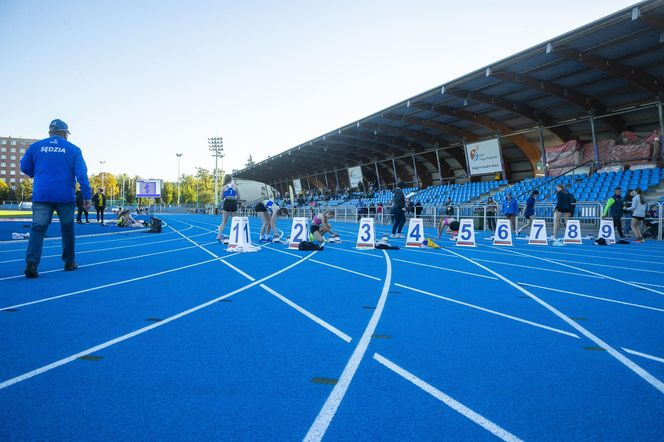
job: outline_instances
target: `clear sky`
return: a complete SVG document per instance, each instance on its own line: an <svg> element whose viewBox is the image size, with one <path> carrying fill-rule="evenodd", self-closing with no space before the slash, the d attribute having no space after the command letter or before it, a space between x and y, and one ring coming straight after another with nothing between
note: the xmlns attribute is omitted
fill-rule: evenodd
<svg viewBox="0 0 664 442"><path fill-rule="evenodd" d="M194 174L196 167L214 168L214 160L208 152L207 137L224 137L224 169L242 169L250 154L256 162L489 64L636 3L617 0L500 1L396 0L365 1L147 0L86 1L0 0L0 136L45 138L51 119L60 117L70 125L70 141L82 147L90 172L104 171L175 180L177 173L177 153L183 153L180 172Z"/></svg>

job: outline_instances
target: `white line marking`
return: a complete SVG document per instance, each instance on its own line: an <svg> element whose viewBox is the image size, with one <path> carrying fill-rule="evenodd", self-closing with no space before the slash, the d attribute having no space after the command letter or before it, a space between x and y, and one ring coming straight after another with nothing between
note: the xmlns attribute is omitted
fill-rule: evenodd
<svg viewBox="0 0 664 442"><path fill-rule="evenodd" d="M86 264L79 265L79 269L100 265L130 260L158 255L171 253L184 250L192 249L197 246L187 246L184 247L157 252L141 255L132 256ZM25 278L24 274L0 278L0 281L12 279ZM62 272L65 270L61 269L56 269L44 271L39 272L40 275L58 272ZM214 244L213 242L207 244Z"/></svg>
<svg viewBox="0 0 664 442"><path fill-rule="evenodd" d="M160 327L197 311L205 308L219 301L230 297L262 283L300 264L311 257L313 252L292 264L280 270L228 293L187 310L150 325L121 336L62 359L42 367L23 374L0 383L0 390L71 362L82 356L88 355L139 335L156 328ZM210 262L215 260L208 260Z"/></svg>
<svg viewBox="0 0 664 442"><path fill-rule="evenodd" d="M652 286L657 287L664 288L664 285L655 284L642 282L636 281L629 281L632 283L642 285Z"/></svg>
<svg viewBox="0 0 664 442"><path fill-rule="evenodd" d="M581 273L575 273L567 271L558 270L547 268L537 267L525 265L509 263L507 262L495 261L483 259L475 259L479 262L484 262L516 267L531 269L536 270L540 270L548 272L563 273L567 275L572 275L593 278L603 279L602 277Z"/></svg>
<svg viewBox="0 0 664 442"><path fill-rule="evenodd" d="M621 301L613 299L605 298L582 294L574 292L542 286L520 282L518 283L519 285L525 286L547 290L582 297L604 301L614 303L626 305L635 307L657 311L664 312L664 309Z"/></svg>
<svg viewBox="0 0 664 442"><path fill-rule="evenodd" d="M452 409L493 434L497 437L505 441L521 441L521 439L479 414L411 373L375 352L373 359L410 382L437 399Z"/></svg>
<svg viewBox="0 0 664 442"><path fill-rule="evenodd" d="M529 291L494 271L472 259L466 257L448 249L444 249L448 252L459 256L471 263L493 274L522 293L529 296L534 300L557 316L572 327L599 346L603 348L612 356L647 382L657 389L660 393L664 393L664 383L652 375L644 369L623 355L607 343L599 338L570 318Z"/></svg>
<svg viewBox="0 0 664 442"><path fill-rule="evenodd" d="M664 274L664 271L652 270L641 268L636 268L619 266L608 264L603 264L595 263L584 261L564 260L560 259L551 259L550 261L560 264L564 263L568 263L588 265L598 267L604 267L614 269L628 270L638 272L643 272L660 274ZM511 252L516 253L521 253L511 250ZM549 260L546 258L539 258L545 260ZM569 266L573 268L575 266Z"/></svg>
<svg viewBox="0 0 664 442"><path fill-rule="evenodd" d="M159 241L147 242L139 244L132 244L120 246L90 250L77 251L76 255L105 252L107 251L118 250L129 248L143 247L150 246L156 244L160 244L182 240L179 238L175 238L171 239ZM25 262L25 257L22 258L2 261L0 261L0 264L10 263L17 262ZM55 254L51 255L42 256L42 259L53 258L60 258L62 254Z"/></svg>
<svg viewBox="0 0 664 442"><path fill-rule="evenodd" d="M655 361L662 363L664 363L664 358L662 358L650 355L633 350L628 349L623 347L622 349L626 352L634 355L638 356Z"/></svg>
<svg viewBox="0 0 664 442"><path fill-rule="evenodd" d="M565 263L520 252L513 250L506 250L511 253L547 262L574 269L582 272L591 274L623 284L631 286L655 293L662 295L664 295L664 292L663 292L636 284L627 281L591 271L586 269L570 265ZM642 269L632 269L639 271L647 271ZM614 266L606 266L612 268L619 268ZM583 263L586 264L591 264L589 263Z"/></svg>
<svg viewBox="0 0 664 442"><path fill-rule="evenodd" d="M396 286L429 296L437 298L468 307L506 318L533 326L551 331L557 333L580 339L579 335L562 330L527 320L482 307L439 295L429 292L401 284L395 283Z"/></svg>
<svg viewBox="0 0 664 442"><path fill-rule="evenodd" d="M339 270L350 273L367 278L379 281L382 279L366 274L355 271L345 268L334 265L317 260L311 259L310 262L311 262L326 266ZM272 247L266 247L266 250L270 250L276 252L296 257L300 255L294 253L288 252Z"/></svg>
<svg viewBox="0 0 664 442"><path fill-rule="evenodd" d="M491 276L483 275L475 273L452 269L444 267L437 266L431 265L415 262L404 260L398 259L394 259L394 261L402 262L414 265L442 270L459 273L477 277L489 279L496 280L497 278Z"/></svg>
<svg viewBox="0 0 664 442"><path fill-rule="evenodd" d="M312 425L304 438L304 441L320 441L324 436L362 360L382 314L388 295L389 288L391 283L392 267L390 259L387 253L383 249L383 253L386 264L386 274L382 291L375 310L364 332L343 371L337 383L334 387Z"/></svg>
<svg viewBox="0 0 664 442"><path fill-rule="evenodd" d="M334 334L346 342L350 343L352 339L350 336L342 332L322 319L313 314L290 300L264 284L261 284L260 287L299 312L321 326Z"/></svg>
<svg viewBox="0 0 664 442"><path fill-rule="evenodd" d="M218 260L222 260L222 258L215 258L179 267L142 276L116 282L93 287L88 288L55 296L40 299L24 303L6 307L0 308L0 311L32 305L72 296L93 291L125 284L146 279L194 267L206 264Z"/></svg>

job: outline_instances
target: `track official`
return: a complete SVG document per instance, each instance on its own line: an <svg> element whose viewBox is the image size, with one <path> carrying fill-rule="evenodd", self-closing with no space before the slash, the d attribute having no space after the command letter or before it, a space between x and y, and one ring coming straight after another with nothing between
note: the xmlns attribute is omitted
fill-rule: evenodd
<svg viewBox="0 0 664 442"><path fill-rule="evenodd" d="M91 191L87 175L87 167L79 147L67 141L69 134L68 125L57 118L51 122L49 128L49 137L32 144L27 150L21 160L21 172L34 179L32 204L33 220L26 255L26 263L25 274L27 278L38 278L37 268L42 255L43 241L55 210L59 218L62 237L62 256L65 272L78 269L75 259L74 218L76 181L80 184L84 208L90 207Z"/></svg>

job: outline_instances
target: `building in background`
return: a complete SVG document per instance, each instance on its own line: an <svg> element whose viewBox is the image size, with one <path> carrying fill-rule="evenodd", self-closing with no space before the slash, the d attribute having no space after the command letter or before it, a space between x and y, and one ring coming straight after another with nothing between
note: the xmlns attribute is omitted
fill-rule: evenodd
<svg viewBox="0 0 664 442"><path fill-rule="evenodd" d="M30 145L39 140L35 139L5 137L7 136L0 136L0 180L2 180L8 185L11 190L15 190L23 179L29 178L20 172L20 161L25 152Z"/></svg>

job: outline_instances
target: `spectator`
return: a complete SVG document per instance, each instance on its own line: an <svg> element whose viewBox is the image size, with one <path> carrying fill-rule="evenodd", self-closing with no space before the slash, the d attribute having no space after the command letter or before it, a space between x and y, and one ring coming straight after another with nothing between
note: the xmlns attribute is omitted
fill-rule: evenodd
<svg viewBox="0 0 664 442"><path fill-rule="evenodd" d="M497 205L491 196L489 196L485 204L486 208L486 216L489 230L494 231L496 227L496 217Z"/></svg>
<svg viewBox="0 0 664 442"><path fill-rule="evenodd" d="M518 213L518 203L513 197L512 193L507 193L506 199L503 203L502 208L503 215L510 221L511 231L515 233L516 223L516 216Z"/></svg>
<svg viewBox="0 0 664 442"><path fill-rule="evenodd" d="M85 206L84 207L84 202L81 189L77 189L76 194L76 205L78 210L77 217L77 223L82 225L82 215L85 214L86 223L90 223L89 220L89 212Z"/></svg>
<svg viewBox="0 0 664 442"><path fill-rule="evenodd" d="M643 236L641 232L641 222L645 219L646 206L646 202L645 198L642 193L642 189L638 187L634 190L635 194L629 209L632 213L631 226L636 235L636 242L643 242L644 240Z"/></svg>
<svg viewBox="0 0 664 442"><path fill-rule="evenodd" d="M631 227L631 217L632 213L630 207L632 203L634 196L634 189L628 189L624 201L624 207L623 213L624 221L624 225L623 229L626 237L630 237Z"/></svg>
<svg viewBox="0 0 664 442"><path fill-rule="evenodd" d="M405 187L405 183L399 182L394 190L392 205L393 224L391 238L403 238L402 230L406 220L405 213L406 209L405 204L405 197L402 189Z"/></svg>
<svg viewBox="0 0 664 442"><path fill-rule="evenodd" d="M559 183L556 187L557 192L556 193L557 202L554 211L554 219L553 230L551 239L555 240L560 223L562 217L566 226L570 216L571 207L569 194L563 185L564 184Z"/></svg>
<svg viewBox="0 0 664 442"><path fill-rule="evenodd" d="M622 229L621 218L623 214L624 204L621 194L621 187L616 187L614 191L614 195L608 200L606 204L603 212L603 216L606 217L609 213L613 220L614 229L619 233L621 239L625 237Z"/></svg>
<svg viewBox="0 0 664 442"><path fill-rule="evenodd" d="M97 193L93 196L92 200L94 203L97 218L97 222L104 225L104 213L106 206L106 197L104 193L104 188L99 188Z"/></svg>
<svg viewBox="0 0 664 442"><path fill-rule="evenodd" d="M79 148L67 140L70 133L66 122L56 119L51 122L49 128L49 137L30 145L21 160L21 172L34 179L33 183L32 212L33 220L26 255L26 265L24 273L27 278L38 278L38 269L43 249L43 241L54 211L58 214L62 239L62 256L65 271L72 271L78 268L75 259L74 216L76 181L80 184L83 207L87 209L90 205L91 191L87 175L87 167Z"/></svg>

